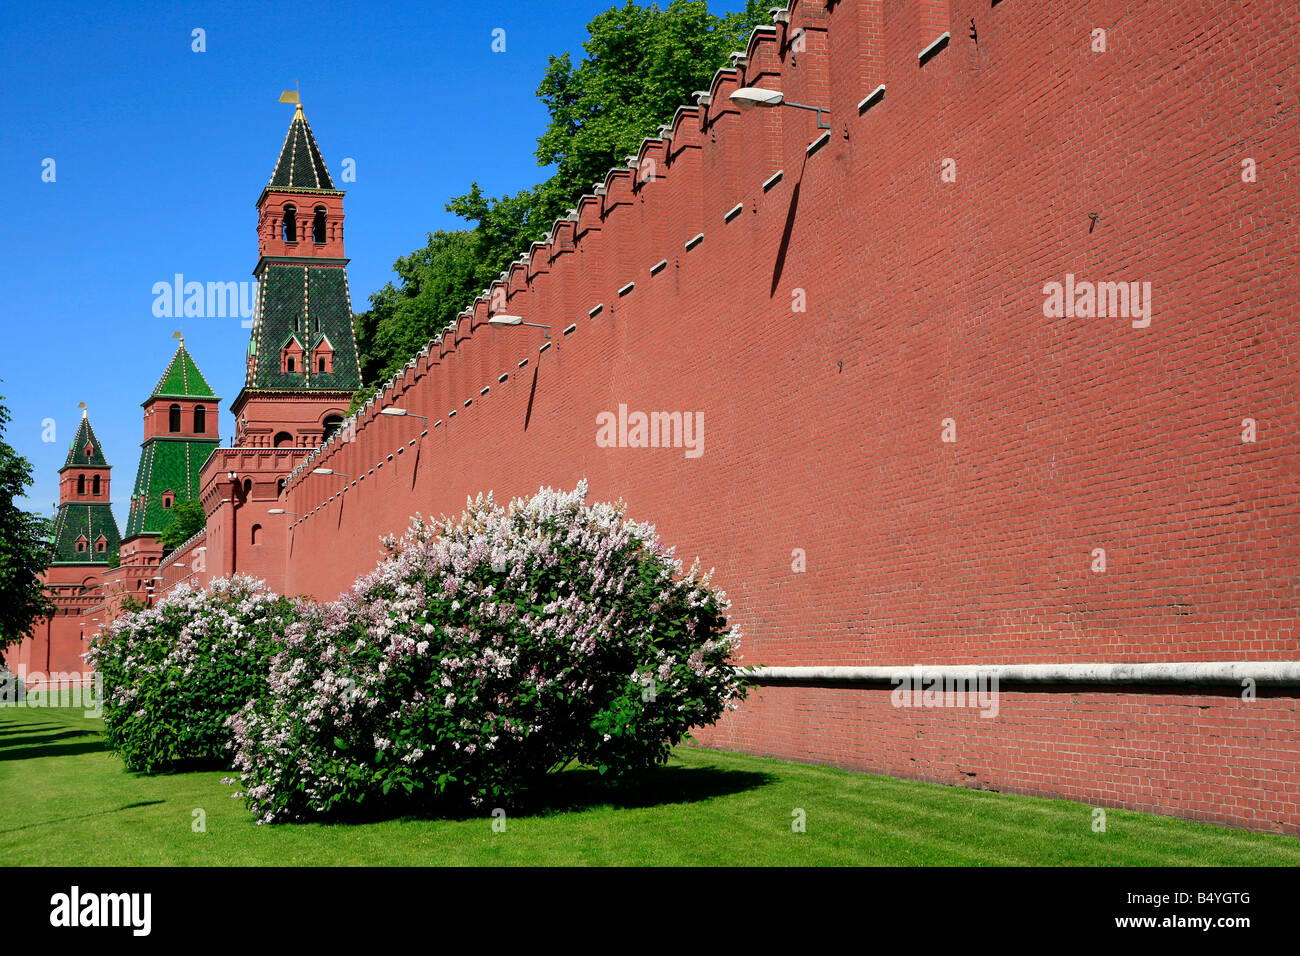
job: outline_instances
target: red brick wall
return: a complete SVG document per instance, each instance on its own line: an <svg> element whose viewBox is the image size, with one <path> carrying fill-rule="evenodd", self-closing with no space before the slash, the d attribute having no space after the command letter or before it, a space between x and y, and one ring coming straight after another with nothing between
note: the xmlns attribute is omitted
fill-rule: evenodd
<svg viewBox="0 0 1300 956"><path fill-rule="evenodd" d="M159 566L157 573L163 579L154 582L156 599L162 600L177 584L186 583L193 587L205 587L212 578L218 576L210 571L208 565L211 548L208 540L210 535L205 532L188 541L184 547L170 553ZM241 569L241 573L256 575L256 569Z"/></svg>
<svg viewBox="0 0 1300 956"><path fill-rule="evenodd" d="M35 686L51 679L51 674L62 674L61 681L81 679L89 670L82 656L88 649L90 636L100 627L91 617L106 621L108 616L94 609L103 602L103 581L107 567L103 565L53 565L42 577L49 589L57 610L55 614L36 623L30 635L20 642L5 649L2 655L7 666Z"/></svg>
<svg viewBox="0 0 1300 956"><path fill-rule="evenodd" d="M467 497L492 488L499 499L588 478L593 499L623 498L688 560L698 554L733 599L749 665L1296 659L1297 414L1294 363L1300 121L1293 91L1297 10L1276 5L1059 3L1043 0L841 3L796 3L788 23L756 35L739 76L719 74L710 105L678 113L667 161L635 195L621 178L580 211L577 242L535 248L528 281L513 275L508 311L551 326L552 348L540 355L541 329L488 327L485 301L383 398L431 420L363 415L354 441L335 440L310 464L354 476L345 482L304 474L290 486L284 506L294 512L287 590L332 598L375 562L379 535L404 528L410 515L458 512ZM999 720L888 714L880 691L766 689L706 741L938 780L955 764L1008 788L1202 816L1251 826L1298 825L1294 698L1216 699L1202 712L1199 695L1016 692ZM704 453L596 446L596 415L628 409L704 412ZM1044 283L1078 279L1152 283L1151 326L1135 329L1127 317L1045 318ZM730 113L725 94L758 69L792 101L832 106L830 140L812 156L815 114L791 109ZM946 5L955 28L949 47L919 66L920 30ZM883 81L886 97L860 114L856 104ZM1255 419L1258 441L1242 443L1242 419ZM1107 52L1093 53L1092 29L1106 29ZM957 442L941 442L942 420L955 421ZM806 551L807 572L792 572L793 549ZM1258 182L1241 181L1245 158L1255 160ZM797 53L788 39L806 27L806 50ZM1106 572L1093 572L1094 549L1105 549ZM705 241L688 252L682 243L702 227ZM918 744L915 721L934 727Z"/></svg>
<svg viewBox="0 0 1300 956"><path fill-rule="evenodd" d="M752 688L750 698L715 727L695 732L699 742L709 746L999 792L1044 795L1078 801L1093 807L1120 807L1260 830L1300 834L1300 700L1288 693L1273 696L1263 688L1255 701L1201 689L1178 693L1163 689L1097 691L1076 686L1045 690L1000 688L996 718L984 718L973 708L894 708L889 689L781 687ZM1091 826L1091 812L1080 808L1079 827Z"/></svg>

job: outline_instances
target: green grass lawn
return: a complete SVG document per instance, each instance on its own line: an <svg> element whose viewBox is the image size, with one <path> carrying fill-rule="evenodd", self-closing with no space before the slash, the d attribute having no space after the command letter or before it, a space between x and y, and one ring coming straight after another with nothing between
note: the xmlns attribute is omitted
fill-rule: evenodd
<svg viewBox="0 0 1300 956"><path fill-rule="evenodd" d="M127 772L101 741L102 723L72 709L0 707L0 860L9 865L638 865L1300 865L1300 841L1119 810L1107 810L1107 833L1092 832L1092 808L1082 804L962 789L694 748L678 747L669 763L633 785L614 790L587 770L567 770L547 797L548 810L507 816L505 832L494 832L489 815L471 819L397 819L367 824L258 826L217 770L148 777ZM792 833L792 810L806 811L806 833ZM206 833L192 831L195 808L206 811Z"/></svg>

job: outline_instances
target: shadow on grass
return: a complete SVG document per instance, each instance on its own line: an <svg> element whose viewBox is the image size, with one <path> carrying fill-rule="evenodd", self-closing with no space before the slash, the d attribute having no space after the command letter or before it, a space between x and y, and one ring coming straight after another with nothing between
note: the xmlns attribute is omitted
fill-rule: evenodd
<svg viewBox="0 0 1300 956"><path fill-rule="evenodd" d="M104 751L106 747L97 731L85 730L71 730L63 728L52 728L55 732L40 733L0 738L0 761L23 760L55 756L65 756Z"/></svg>
<svg viewBox="0 0 1300 956"><path fill-rule="evenodd" d="M63 729L66 725L52 724L23 724L13 727L5 729L0 729L0 738L21 734L26 734L34 732L40 732ZM4 744L0 739L0 747Z"/></svg>
<svg viewBox="0 0 1300 956"><path fill-rule="evenodd" d="M557 812L574 812L601 806L629 809L698 802L721 796L733 795L774 783L777 776L763 772L732 770L709 767L692 768L672 766L651 769L621 780L608 779L591 769L576 769L548 776L526 799L525 805L520 808L524 815L539 815Z"/></svg>
<svg viewBox="0 0 1300 956"><path fill-rule="evenodd" d="M150 800L128 804L112 809L42 821L31 823L16 827L0 830L0 834L12 833L36 828L91 818L119 812L161 804L167 802L162 800Z"/></svg>
<svg viewBox="0 0 1300 956"><path fill-rule="evenodd" d="M147 779L152 778L178 776L194 773L221 771L234 775L230 758L184 758L176 761L162 768L147 771L143 770L127 770L131 775Z"/></svg>
<svg viewBox="0 0 1300 956"><path fill-rule="evenodd" d="M671 766L654 768L620 779L604 777L594 770L580 768L549 775L540 783L504 808L512 818L540 817L604 807L630 809L693 803L752 790L776 782L777 776L764 772ZM495 806L470 807L464 802L447 799L433 805L417 806L392 803L366 808L356 807L321 820L305 821L325 825L350 825L401 820L438 820L457 821L480 820L490 815Z"/></svg>
<svg viewBox="0 0 1300 956"><path fill-rule="evenodd" d="M30 759L55 756L69 756L87 753L109 751L99 730L69 728L66 724L25 724L16 728L0 731L0 761ZM182 774L215 771L229 771L231 764L229 758L194 758L179 761L167 767L151 771L134 771L127 768L126 772L137 777L171 776ZM20 733L26 736L13 736Z"/></svg>

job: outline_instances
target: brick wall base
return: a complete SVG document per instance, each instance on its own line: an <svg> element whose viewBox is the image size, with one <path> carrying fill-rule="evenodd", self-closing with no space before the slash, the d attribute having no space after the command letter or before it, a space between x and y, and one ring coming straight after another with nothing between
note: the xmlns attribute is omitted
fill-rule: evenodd
<svg viewBox="0 0 1300 956"><path fill-rule="evenodd" d="M775 687L753 688L748 699L715 726L694 732L700 745L971 788L1075 800L1093 807L1122 808L1271 832L1300 835L1300 700L1290 693L1260 689L1256 700L1243 701L1238 691L1193 690L1186 692L1062 688L1000 691L997 717L985 718L974 708L896 708L889 688ZM1090 825L1091 816L1081 816L1080 826Z"/></svg>

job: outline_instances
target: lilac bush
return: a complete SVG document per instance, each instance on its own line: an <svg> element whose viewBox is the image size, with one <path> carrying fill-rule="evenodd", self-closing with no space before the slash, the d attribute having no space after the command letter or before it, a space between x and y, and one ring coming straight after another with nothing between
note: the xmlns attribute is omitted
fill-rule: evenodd
<svg viewBox="0 0 1300 956"><path fill-rule="evenodd" d="M616 775L662 762L692 727L713 723L744 691L730 658L740 635L726 623L727 600L694 565L683 576L680 562L659 544L654 527L625 519L623 504L585 504L585 481L570 493L545 490L502 509L489 495L472 501L460 519L425 524L417 514L403 539L385 538L388 557L336 603L303 608L271 664L267 692L230 718L245 798L260 822L312 819L378 808L418 809L453 800L493 806L508 802L541 777L576 761Z"/></svg>
<svg viewBox="0 0 1300 956"><path fill-rule="evenodd" d="M213 580L205 590L181 584L153 608L124 614L92 639L86 660L103 678L105 738L110 748L122 757L128 769L154 772L172 768L185 761L229 760L230 731L225 722L249 700L264 693L271 654L297 614L294 603L265 589L263 583L245 575Z"/></svg>

